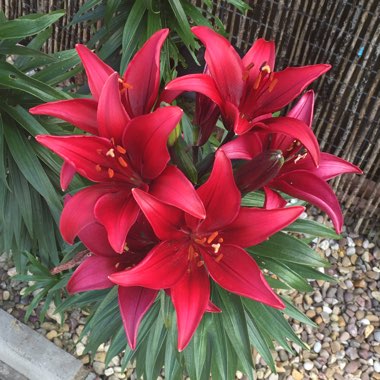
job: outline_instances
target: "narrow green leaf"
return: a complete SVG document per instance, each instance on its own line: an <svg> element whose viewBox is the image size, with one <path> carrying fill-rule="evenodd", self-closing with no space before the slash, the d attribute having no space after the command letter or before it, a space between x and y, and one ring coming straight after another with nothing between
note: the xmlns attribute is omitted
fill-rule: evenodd
<svg viewBox="0 0 380 380"><path fill-rule="evenodd" d="M297 232L313 236L323 237L335 239L340 239L341 235L336 234L333 229L315 221L306 219L298 219L290 225L284 228L284 230L293 232Z"/></svg>
<svg viewBox="0 0 380 380"><path fill-rule="evenodd" d="M182 4L185 14L190 17L190 18L196 25L200 25L207 26L211 28L213 28L213 27L210 21L205 17L203 15L200 11L199 8L192 4L185 1L183 1Z"/></svg>
<svg viewBox="0 0 380 380"><path fill-rule="evenodd" d="M21 39L38 33L42 31L48 27L55 22L65 14L65 11L58 10L47 14L34 14L32 19L30 15L26 16L13 20L2 22L0 26L0 39L4 39L17 38Z"/></svg>
<svg viewBox="0 0 380 380"><path fill-rule="evenodd" d="M267 257L282 262L291 262L304 265L321 267L322 266L330 266L329 262L324 259L306 244L294 237L281 232L274 235L268 240L258 245L249 248L248 251L255 255L259 255L262 257Z"/></svg>
<svg viewBox="0 0 380 380"><path fill-rule="evenodd" d="M227 2L234 6L238 9L243 13L247 11L248 10L253 9L243 0L227 0Z"/></svg>
<svg viewBox="0 0 380 380"><path fill-rule="evenodd" d="M121 0L107 0L105 7L106 5L104 16L104 21L106 25L108 25L112 19L114 14L117 10L119 7L121 3Z"/></svg>
<svg viewBox="0 0 380 380"><path fill-rule="evenodd" d="M322 272L317 269L293 263L288 263L288 267L290 268L296 273L304 278L316 280L321 280L331 282L337 282L337 279L334 278Z"/></svg>
<svg viewBox="0 0 380 380"><path fill-rule="evenodd" d="M144 16L147 9L146 8L144 1L135 1L135 2L131 9L124 27L122 39L122 57L120 67L120 72L124 72L126 68L128 63L132 56L137 46L137 42L139 39L137 33L139 29L142 20Z"/></svg>
<svg viewBox="0 0 380 380"><path fill-rule="evenodd" d="M183 172L192 183L197 183L198 179L197 175L197 171L193 163L191 156L191 152L184 142L180 136L177 140L171 150L172 158L174 162Z"/></svg>
<svg viewBox="0 0 380 380"><path fill-rule="evenodd" d="M183 8L181 0L168 0L175 17L176 23L179 29L177 31L180 35L186 46L194 48L195 46L195 41L194 36L191 31L187 16Z"/></svg>
<svg viewBox="0 0 380 380"><path fill-rule="evenodd" d="M4 87L23 91L36 97L46 102L58 100L63 99L67 99L72 98L62 91L57 89L55 89L46 84L26 75L7 62L0 62L0 71L2 74L0 77L0 86L4 86Z"/></svg>
<svg viewBox="0 0 380 380"><path fill-rule="evenodd" d="M7 180L7 176L5 160L5 145L4 128L1 113L0 116L0 178L4 185L9 189L9 188Z"/></svg>
<svg viewBox="0 0 380 380"><path fill-rule="evenodd" d="M249 207L263 207L263 206L265 199L264 193L260 192L253 192L246 194L242 199L242 206Z"/></svg>

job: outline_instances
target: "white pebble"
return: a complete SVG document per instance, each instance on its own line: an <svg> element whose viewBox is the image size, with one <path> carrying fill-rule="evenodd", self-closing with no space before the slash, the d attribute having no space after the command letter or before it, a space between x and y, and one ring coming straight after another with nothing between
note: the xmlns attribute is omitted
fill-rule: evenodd
<svg viewBox="0 0 380 380"><path fill-rule="evenodd" d="M347 239L347 243L349 247L355 247L355 244L352 238L348 236Z"/></svg>
<svg viewBox="0 0 380 380"><path fill-rule="evenodd" d="M4 301L8 301L10 298L10 292L6 290L4 290L3 293L3 299Z"/></svg>
<svg viewBox="0 0 380 380"><path fill-rule="evenodd" d="M303 366L306 371L309 371L313 369L314 365L314 363L310 361L306 361L308 362L305 362Z"/></svg>
<svg viewBox="0 0 380 380"><path fill-rule="evenodd" d="M114 369L112 368L108 368L104 371L104 375L109 376L113 375L114 373Z"/></svg>
<svg viewBox="0 0 380 380"><path fill-rule="evenodd" d="M85 346L83 345L84 344L79 342L76 346L76 355L81 356L83 355L85 348Z"/></svg>
<svg viewBox="0 0 380 380"><path fill-rule="evenodd" d="M331 314L332 313L332 309L331 308L327 306L323 306L323 312L328 313L326 314Z"/></svg>
<svg viewBox="0 0 380 380"><path fill-rule="evenodd" d="M320 243L319 247L321 247L319 248L325 251L326 250L329 248L329 242L328 240L324 240Z"/></svg>
<svg viewBox="0 0 380 380"><path fill-rule="evenodd" d="M10 268L7 272L8 276L11 277L15 276L17 273L16 268L14 267L12 268Z"/></svg>
<svg viewBox="0 0 380 380"><path fill-rule="evenodd" d="M380 342L380 330L376 330L378 331L375 331L374 335L374 339L378 342Z"/></svg>
<svg viewBox="0 0 380 380"><path fill-rule="evenodd" d="M347 256L351 256L355 254L356 252L356 251L355 247L350 247L348 248L347 248L346 252Z"/></svg>
<svg viewBox="0 0 380 380"><path fill-rule="evenodd" d="M374 371L378 373L380 373L380 362L376 361L374 364Z"/></svg>
<svg viewBox="0 0 380 380"><path fill-rule="evenodd" d="M322 346L320 342L318 341L317 341L314 346L313 349L315 353L319 353L321 350Z"/></svg>
<svg viewBox="0 0 380 380"><path fill-rule="evenodd" d="M360 320L358 323L364 326L366 326L370 325L370 321L368 319L364 318L365 319Z"/></svg>

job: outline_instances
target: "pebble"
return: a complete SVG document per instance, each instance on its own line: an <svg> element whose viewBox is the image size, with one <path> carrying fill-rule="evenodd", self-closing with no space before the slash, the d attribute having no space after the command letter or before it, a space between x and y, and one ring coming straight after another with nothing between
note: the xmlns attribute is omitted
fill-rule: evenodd
<svg viewBox="0 0 380 380"><path fill-rule="evenodd" d="M2 297L4 301L8 301L10 298L10 292L6 290L4 290L3 293Z"/></svg>
<svg viewBox="0 0 380 380"><path fill-rule="evenodd" d="M380 330L376 330L374 334L373 333L374 339L378 342L380 342Z"/></svg>
<svg viewBox="0 0 380 380"><path fill-rule="evenodd" d="M360 361L359 360L355 360L348 363L345 367L345 372L349 374L351 374L355 373L358 369L360 365Z"/></svg>
<svg viewBox="0 0 380 380"><path fill-rule="evenodd" d="M310 361L306 361L308 362L305 362L303 366L306 371L311 371L314 367L314 363Z"/></svg>
<svg viewBox="0 0 380 380"><path fill-rule="evenodd" d="M315 353L319 353L321 350L322 346L320 342L318 342L320 341L316 342L313 348L313 349Z"/></svg>
<svg viewBox="0 0 380 380"><path fill-rule="evenodd" d="M56 330L52 330L50 331L46 334L46 338L50 340L51 340L57 337L58 335L58 334Z"/></svg>
<svg viewBox="0 0 380 380"><path fill-rule="evenodd" d="M373 366L374 368L374 370L376 373L380 373L380 362L378 361L376 361Z"/></svg>
<svg viewBox="0 0 380 380"><path fill-rule="evenodd" d="M96 374L101 375L104 373L105 368L105 364L101 362L95 361L93 363L93 368Z"/></svg>

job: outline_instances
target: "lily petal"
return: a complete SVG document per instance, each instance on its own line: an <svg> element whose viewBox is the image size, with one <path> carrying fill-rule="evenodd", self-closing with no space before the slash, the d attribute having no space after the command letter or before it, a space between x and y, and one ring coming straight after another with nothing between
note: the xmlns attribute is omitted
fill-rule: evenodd
<svg viewBox="0 0 380 380"><path fill-rule="evenodd" d="M102 88L109 76L115 72L111 67L106 64L95 54L89 49L85 46L81 44L77 44L76 47L77 52L79 55L84 67L86 72L91 93L96 101L99 99Z"/></svg>
<svg viewBox="0 0 380 380"><path fill-rule="evenodd" d="M338 234L341 233L343 222L343 217L340 205L336 196L328 184L322 179L306 170L300 170L283 174L271 184L271 186L297 198L305 200L318 207L329 215L334 225L335 229Z"/></svg>
<svg viewBox="0 0 380 380"><path fill-rule="evenodd" d="M60 185L62 190L65 191L69 186L73 178L76 173L76 168L68 162L64 161L60 172Z"/></svg>
<svg viewBox="0 0 380 380"><path fill-rule="evenodd" d="M221 106L223 102L221 96L213 78L206 74L192 74L176 78L170 82L166 85L165 89L161 95L159 103L162 102L170 103L176 98L183 92L196 92L202 94L210 99L219 106Z"/></svg>
<svg viewBox="0 0 380 380"><path fill-rule="evenodd" d="M355 165L345 160L328 153L321 152L321 158L320 163L318 169L314 166L310 158L306 157L296 163L290 161L284 168L284 172L288 172L296 170L307 170L312 173L324 180L327 181L339 175L346 173L350 173L361 174L363 173L361 169Z"/></svg>
<svg viewBox="0 0 380 380"><path fill-rule="evenodd" d="M113 282L122 286L140 286L158 290L161 289L171 288L179 282L187 270L187 251L188 247L184 246L183 242L165 242L161 243L151 250L143 260L136 266L130 269L112 274L109 278Z"/></svg>
<svg viewBox="0 0 380 380"><path fill-rule="evenodd" d="M287 201L280 196L277 192L272 190L268 187L264 187L265 196L264 209L270 210L271 209L276 209L285 207L287 203Z"/></svg>
<svg viewBox="0 0 380 380"><path fill-rule="evenodd" d="M204 267L198 268L194 265L189 272L186 272L180 282L171 288L171 298L177 315L178 335L178 350L181 351L188 345L208 306L210 294L210 284L207 272Z"/></svg>
<svg viewBox="0 0 380 380"><path fill-rule="evenodd" d="M117 144L121 143L123 134L130 119L122 103L119 88L119 76L115 71L107 80L104 85L101 93L99 99L97 118L99 126L99 134L104 137L113 138Z"/></svg>
<svg viewBox="0 0 380 380"><path fill-rule="evenodd" d="M178 208L197 218L201 219L205 218L206 214L203 204L193 186L187 178L179 169L172 165L169 165L161 174L159 177L154 180L150 186L149 193L151 194L164 203Z"/></svg>
<svg viewBox="0 0 380 380"><path fill-rule="evenodd" d="M70 99L68 100L64 100L46 103L32 108L28 111L32 114L37 115L46 115L62 119L86 132L88 132L94 135L98 135L97 116L96 118L97 108L97 101L90 99Z"/></svg>
<svg viewBox="0 0 380 380"><path fill-rule="evenodd" d="M108 234L108 239L112 248L118 253L122 253L124 249L127 234L132 226L136 221L139 212L139 208L133 197L132 197L130 189L129 190L110 193L101 196L96 203L94 210L97 221L104 225Z"/></svg>
<svg viewBox="0 0 380 380"><path fill-rule="evenodd" d="M265 120L257 124L256 124L254 128L267 133L278 133L290 136L294 139L298 140L308 151L313 160L315 165L318 166L320 158L320 151L318 142L313 132L304 122L294 118L284 117L278 117Z"/></svg>
<svg viewBox="0 0 380 380"><path fill-rule="evenodd" d="M170 159L170 156L167 147L167 140L171 131L176 127L182 116L183 112L179 107L169 106L168 107L160 108L149 114L137 117L131 120L125 132L123 139L123 145L126 149L133 166L144 179L153 179L162 173Z"/></svg>
<svg viewBox="0 0 380 380"><path fill-rule="evenodd" d="M311 90L304 94L292 109L288 112L286 116L297 119L302 121L311 128L313 119L314 105L314 92ZM271 146L275 148L280 150L285 151L289 148L294 140L292 136L286 136L281 134L277 134L272 136L272 141Z"/></svg>
<svg viewBox="0 0 380 380"><path fill-rule="evenodd" d="M115 167L115 173L114 180L120 177L118 172L119 168L117 161L107 156L106 153L112 146L111 142L104 138L93 136L85 136L81 135L69 136L61 136L39 135L35 137L37 141L54 152L75 168L77 172L87 179L96 182L104 182L110 180L106 168ZM104 170L99 170L100 167Z"/></svg>
<svg viewBox="0 0 380 380"><path fill-rule="evenodd" d="M200 26L192 27L192 32L199 38L206 47L205 58L210 72L215 81L220 93L224 99L238 106L242 95L244 83L243 78L243 67L241 59L236 51L232 46L229 41L208 27Z"/></svg>
<svg viewBox="0 0 380 380"><path fill-rule="evenodd" d="M239 136L235 139L227 143L220 148L226 155L230 159L240 159L249 160L253 158L262 152L263 148L262 140L260 137L260 133L256 132L249 132L241 136Z"/></svg>
<svg viewBox="0 0 380 380"><path fill-rule="evenodd" d="M215 231L229 224L235 219L239 212L241 199L240 192L235 183L233 175L232 168L230 161L222 151L217 151L213 168L209 178L197 191L199 196L203 203L206 211L206 218L200 223L200 229L205 232L210 231ZM186 220L188 224L192 224L191 219L186 214Z"/></svg>
<svg viewBox="0 0 380 380"><path fill-rule="evenodd" d="M162 240L169 240L184 237L183 233L178 230L183 223L183 212L172 206L163 203L153 196L139 189L133 189L132 193L136 201L149 222L158 238Z"/></svg>
<svg viewBox="0 0 380 380"><path fill-rule="evenodd" d="M60 222L60 231L64 240L70 244L72 244L76 236L87 226L96 222L94 212L94 208L96 203L101 196L115 189L109 185L94 185L81 190L72 197L66 202L61 215Z"/></svg>
<svg viewBox="0 0 380 380"><path fill-rule="evenodd" d="M114 285L107 277L118 270L115 266L118 262L118 258L112 258L96 256L91 256L81 263L72 275L67 285L67 289L70 294L91 290L97 290L109 288Z"/></svg>
<svg viewBox="0 0 380 380"><path fill-rule="evenodd" d="M258 244L269 238L270 236L279 231L293 222L298 218L305 209L304 207L296 206L297 207L292 207L268 210L264 209L254 208L242 207L238 216L221 234L225 243L228 244L235 244L243 248Z"/></svg>
<svg viewBox="0 0 380 380"><path fill-rule="evenodd" d="M139 116L150 112L157 98L160 80L160 52L163 44L169 33L169 29L162 29L153 34L143 46L135 55L129 64L124 76L124 80L130 88L125 89L127 110L131 117Z"/></svg>
<svg viewBox="0 0 380 380"><path fill-rule="evenodd" d="M249 116L252 118L256 117L262 114L275 112L281 109L302 93L303 90L311 83L320 76L329 70L331 66L327 64L318 64L314 65L299 67L289 67L282 71L274 73L272 81L266 81L263 86L250 101L255 105L253 113ZM276 85L271 91L270 89L273 81L276 81Z"/></svg>
<svg viewBox="0 0 380 380"><path fill-rule="evenodd" d="M235 245L223 244L220 253L224 255L220 261L216 261L211 255L206 253L202 255L210 275L216 283L225 289L236 294L243 296L282 310L285 306L278 296L275 294L266 281L259 267L251 256L243 249Z"/></svg>
<svg viewBox="0 0 380 380"><path fill-rule="evenodd" d="M120 259L119 255L110 245L108 239L107 232L104 226L99 223L95 222L88 225L81 230L78 234L79 238L82 242L91 252L97 256L107 257L112 258L116 258Z"/></svg>
<svg viewBox="0 0 380 380"><path fill-rule="evenodd" d="M138 328L143 317L153 303L156 298L158 291L141 287L118 287L118 299L119 307L129 346L134 350L136 347Z"/></svg>

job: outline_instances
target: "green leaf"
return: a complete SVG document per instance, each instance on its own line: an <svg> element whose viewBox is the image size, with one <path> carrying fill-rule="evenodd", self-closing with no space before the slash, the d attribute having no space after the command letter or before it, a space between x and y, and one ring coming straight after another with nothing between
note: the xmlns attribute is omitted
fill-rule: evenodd
<svg viewBox="0 0 380 380"><path fill-rule="evenodd" d="M32 95L40 99L45 102L54 101L63 99L67 99L72 98L62 91L53 88L46 84L26 75L7 62L0 62L0 86L13 89L20 90L27 93Z"/></svg>
<svg viewBox="0 0 380 380"><path fill-rule="evenodd" d="M265 197L264 193L260 192L252 192L247 194L242 198L242 202L241 205L247 207L263 207L264 201L265 201Z"/></svg>
<svg viewBox="0 0 380 380"><path fill-rule="evenodd" d="M21 39L39 33L48 27L55 22L65 14L65 11L58 10L47 14L37 14L25 16L11 21L2 22L0 26L0 39L4 39L17 38Z"/></svg>
<svg viewBox="0 0 380 380"><path fill-rule="evenodd" d="M309 284L306 279L293 270L289 266L282 262L272 259L266 257L256 256L255 258L258 263L260 267L267 269L271 272L277 275L280 279L291 287L297 290L306 292L314 290Z"/></svg>
<svg viewBox="0 0 380 380"><path fill-rule="evenodd" d="M248 248L248 251L253 254L283 262L291 262L304 265L321 267L322 266L329 266L328 262L320 256L306 244L294 237L281 232L274 235L268 240L258 245Z"/></svg>
<svg viewBox="0 0 380 380"><path fill-rule="evenodd" d="M288 267L293 271L304 278L317 280L321 280L331 282L337 282L337 279L325 274L318 270L314 268L293 263L288 263Z"/></svg>
<svg viewBox="0 0 380 380"><path fill-rule="evenodd" d="M4 185L9 189L9 187L7 181L7 176L5 160L5 147L4 128L2 118L0 113L0 178Z"/></svg>
<svg viewBox="0 0 380 380"><path fill-rule="evenodd" d="M240 297L225 291L217 286L215 293L219 296L215 300L216 304L222 309L221 318L223 327L233 347L237 354L239 359L243 366L243 371L247 374L250 379L254 379L252 374L253 366L252 357L251 355L249 338L244 310Z"/></svg>
<svg viewBox="0 0 380 380"><path fill-rule="evenodd" d="M2 46L0 44L0 54L9 55L17 55L15 56L21 55L31 57L39 57L45 59L49 61L55 61L54 57L51 56L43 52L20 45L14 45L10 47Z"/></svg>
<svg viewBox="0 0 380 380"><path fill-rule="evenodd" d="M121 0L107 0L106 5L104 16L104 21L106 25L108 25L112 19L113 16L119 7L121 3Z"/></svg>
<svg viewBox="0 0 380 380"><path fill-rule="evenodd" d="M275 364L273 358L272 354L266 340L265 335L261 331L256 324L254 319L247 317L247 322L250 340L252 344L257 350L264 360L266 362L273 372L276 372Z"/></svg>
<svg viewBox="0 0 380 380"><path fill-rule="evenodd" d="M297 232L313 236L323 237L335 239L340 239L341 235L336 234L333 229L315 221L306 219L298 219L290 225L284 228L284 230L293 232Z"/></svg>
<svg viewBox="0 0 380 380"><path fill-rule="evenodd" d="M213 27L210 21L205 17L203 15L200 11L199 8L189 2L183 1L182 4L185 14L190 17L190 18L196 25L200 25L207 26L211 28L213 28Z"/></svg>
<svg viewBox="0 0 380 380"><path fill-rule="evenodd" d="M34 141L27 140L14 125L5 125L5 137L11 153L19 169L30 184L44 197L48 204L54 218L58 221L62 207L61 200L46 174L33 149Z"/></svg>
<svg viewBox="0 0 380 380"><path fill-rule="evenodd" d="M171 150L173 162L178 166L192 183L197 183L198 180L197 175L197 171L193 163L191 156L191 152L182 139L183 138L178 138Z"/></svg>
<svg viewBox="0 0 380 380"><path fill-rule="evenodd" d="M183 8L181 0L168 0L175 17L176 23L178 27L177 31L188 48L190 47L193 48L195 47L195 41L194 36L191 31L187 16Z"/></svg>
<svg viewBox="0 0 380 380"><path fill-rule="evenodd" d="M313 327L316 328L319 327L303 313L296 308L291 302L289 299L283 296L280 296L286 307L283 311L283 313L303 323Z"/></svg>
<svg viewBox="0 0 380 380"><path fill-rule="evenodd" d="M234 6L242 12L244 13L245 12L250 9L253 9L243 0L227 0L227 2Z"/></svg>
<svg viewBox="0 0 380 380"><path fill-rule="evenodd" d="M124 27L122 39L122 57L120 67L120 72L124 72L137 46L138 40L139 40L137 32L138 32L140 25L147 9L146 8L144 1L135 1L135 2L131 9Z"/></svg>
<svg viewBox="0 0 380 380"><path fill-rule="evenodd" d="M87 12L92 8L94 8L99 5L104 1L102 0L87 0L89 1L85 1L84 3L79 9L74 16L68 27L72 26L72 25L80 22L84 20L80 17L87 13L91 13L92 12Z"/></svg>

